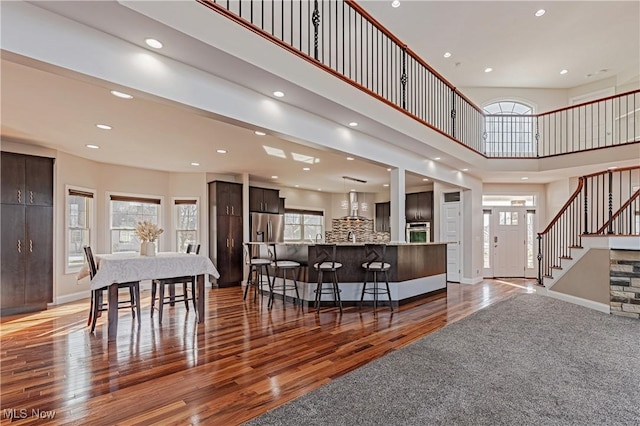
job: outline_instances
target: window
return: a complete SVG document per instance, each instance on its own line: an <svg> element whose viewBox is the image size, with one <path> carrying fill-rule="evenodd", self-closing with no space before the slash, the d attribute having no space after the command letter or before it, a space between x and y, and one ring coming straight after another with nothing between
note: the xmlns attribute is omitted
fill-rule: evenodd
<svg viewBox="0 0 640 426"><path fill-rule="evenodd" d="M135 230L137 223L145 220L156 224L160 224L160 217L161 199L129 196L110 195L110 202L111 234L111 253L132 252L137 252L140 248L140 242L135 234Z"/></svg>
<svg viewBox="0 0 640 426"><path fill-rule="evenodd" d="M536 195L482 195L482 205L486 207L491 206L501 207L510 206L536 206Z"/></svg>
<svg viewBox="0 0 640 426"><path fill-rule="evenodd" d="M187 244L196 244L198 240L198 205L197 200L193 199L181 199L177 200L174 200L174 216L176 220L175 225L177 251L182 252L186 252Z"/></svg>
<svg viewBox="0 0 640 426"><path fill-rule="evenodd" d="M486 208L483 212L483 268L487 269L491 268L491 210Z"/></svg>
<svg viewBox="0 0 640 426"><path fill-rule="evenodd" d="M535 131L533 117L533 110L531 106L521 103L513 101L501 101L487 105L484 109L486 114L485 125L485 135L486 137L484 147L486 155L495 157L508 156L530 156L536 154L536 147L534 143L534 137Z"/></svg>
<svg viewBox="0 0 640 426"><path fill-rule="evenodd" d="M317 235L324 236L323 229L324 220L323 213L318 211L299 210L287 209L284 216L285 221L284 236L285 241L315 241Z"/></svg>
<svg viewBox="0 0 640 426"><path fill-rule="evenodd" d="M527 210L526 215L527 241L526 248L527 264L527 268L531 269L535 267L535 244L537 237L535 230L535 210Z"/></svg>
<svg viewBox="0 0 640 426"><path fill-rule="evenodd" d="M500 211L499 214L499 225L513 226L517 226L518 224L518 212L506 212Z"/></svg>
<svg viewBox="0 0 640 426"><path fill-rule="evenodd" d="M84 189L67 186L66 197L67 228L66 237L66 252L65 273L71 273L76 271L84 264L84 254L83 247L86 245L91 245L91 229L94 222L93 217L94 212L93 203L95 191L88 189Z"/></svg>

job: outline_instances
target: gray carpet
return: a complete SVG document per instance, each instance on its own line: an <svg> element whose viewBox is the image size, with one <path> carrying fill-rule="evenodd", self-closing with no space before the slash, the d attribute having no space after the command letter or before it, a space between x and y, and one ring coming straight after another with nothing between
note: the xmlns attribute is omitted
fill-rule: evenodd
<svg viewBox="0 0 640 426"><path fill-rule="evenodd" d="M410 345L389 354L303 396L250 421L248 425L597 425L640 425L640 321L608 315L562 301L531 294L522 294L488 307Z"/></svg>

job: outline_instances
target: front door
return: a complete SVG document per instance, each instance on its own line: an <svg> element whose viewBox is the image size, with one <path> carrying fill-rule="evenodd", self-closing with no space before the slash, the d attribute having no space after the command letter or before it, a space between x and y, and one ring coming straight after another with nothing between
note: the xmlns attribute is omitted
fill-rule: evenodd
<svg viewBox="0 0 640 426"><path fill-rule="evenodd" d="M495 207L492 212L494 234L493 235L493 253L494 277L525 277L525 272L526 220L526 208L502 207Z"/></svg>

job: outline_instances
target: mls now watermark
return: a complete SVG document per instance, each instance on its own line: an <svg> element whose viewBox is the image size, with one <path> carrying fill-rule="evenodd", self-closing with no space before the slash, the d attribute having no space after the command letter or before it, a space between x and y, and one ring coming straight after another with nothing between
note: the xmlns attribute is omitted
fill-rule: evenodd
<svg viewBox="0 0 640 426"><path fill-rule="evenodd" d="M39 419L46 419L50 420L55 418L56 412L55 410L27 409L2 409L2 418L11 420L30 419L36 418Z"/></svg>

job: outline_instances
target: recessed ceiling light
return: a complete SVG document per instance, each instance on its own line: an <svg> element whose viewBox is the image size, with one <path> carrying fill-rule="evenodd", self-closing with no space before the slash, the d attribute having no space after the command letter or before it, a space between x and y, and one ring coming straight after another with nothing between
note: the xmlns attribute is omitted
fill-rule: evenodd
<svg viewBox="0 0 640 426"><path fill-rule="evenodd" d="M389 184L383 184L383 187L389 187Z"/></svg>
<svg viewBox="0 0 640 426"><path fill-rule="evenodd" d="M254 131L255 135L261 136L265 136L266 134L265 132L259 131L255 131L255 133Z"/></svg>
<svg viewBox="0 0 640 426"><path fill-rule="evenodd" d="M345 158L349 161L353 161L355 159L352 157L347 157Z"/></svg>
<svg viewBox="0 0 640 426"><path fill-rule="evenodd" d="M322 188L319 188L316 190L321 191L322 191Z"/></svg>
<svg viewBox="0 0 640 426"><path fill-rule="evenodd" d="M126 93L115 90L111 90L110 93L115 96L124 99L132 99L133 97L133 96Z"/></svg>
<svg viewBox="0 0 640 426"><path fill-rule="evenodd" d="M297 184L294 186L297 188L300 186Z"/></svg>
<svg viewBox="0 0 640 426"><path fill-rule="evenodd" d="M271 176L272 179L278 179L278 176L276 175Z"/></svg>
<svg viewBox="0 0 640 426"><path fill-rule="evenodd" d="M443 58L449 58L453 55L449 52L445 52L443 56L445 57Z"/></svg>
<svg viewBox="0 0 640 426"><path fill-rule="evenodd" d="M398 8L400 5L400 1L398 0L393 0L391 4L393 8Z"/></svg>
<svg viewBox="0 0 640 426"><path fill-rule="evenodd" d="M285 94L283 92L279 91L274 91L273 94L275 97L279 97L280 98L285 96Z"/></svg>
<svg viewBox="0 0 640 426"><path fill-rule="evenodd" d="M568 73L568 70L564 69L560 71L560 74L563 75Z"/></svg>
<svg viewBox="0 0 640 426"><path fill-rule="evenodd" d="M354 127L358 126L358 123L356 122L351 122L350 121L349 126Z"/></svg>
<svg viewBox="0 0 640 426"><path fill-rule="evenodd" d="M486 68L485 68L484 72L487 73L489 73L493 71L493 68L488 67Z"/></svg>
<svg viewBox="0 0 640 426"><path fill-rule="evenodd" d="M387 168L387 170L389 173L392 169L391 168Z"/></svg>
<svg viewBox="0 0 640 426"><path fill-rule="evenodd" d="M216 152L220 154L226 154L227 152L227 150L221 149L217 149Z"/></svg>
<svg viewBox="0 0 640 426"><path fill-rule="evenodd" d="M543 16L546 12L546 10L544 9L539 9L539 10L535 12L535 16L538 17L539 17Z"/></svg>
<svg viewBox="0 0 640 426"><path fill-rule="evenodd" d="M89 144L84 145L88 148L93 149L99 149L99 145Z"/></svg>
<svg viewBox="0 0 640 426"><path fill-rule="evenodd" d="M352 188L351 190L350 188L350 192L356 192L356 190Z"/></svg>
<svg viewBox="0 0 640 426"><path fill-rule="evenodd" d="M159 49L163 47L163 44L159 41L155 39L151 38L147 38L146 40L145 38L145 43L149 46L156 49Z"/></svg>
<svg viewBox="0 0 640 426"><path fill-rule="evenodd" d="M191 165L194 166L200 166L200 163L196 162L192 162Z"/></svg>
<svg viewBox="0 0 640 426"><path fill-rule="evenodd" d="M521 180L527 180L530 178L526 177L521 177Z"/></svg>
<svg viewBox="0 0 640 426"><path fill-rule="evenodd" d="M425 181L429 181L429 179L428 178L424 178L421 180Z"/></svg>
<svg viewBox="0 0 640 426"><path fill-rule="evenodd" d="M112 128L113 127L105 124L96 124L96 127L103 130L111 130Z"/></svg>
<svg viewBox="0 0 640 426"><path fill-rule="evenodd" d="M619 168L616 166L611 166L606 169L608 170L613 170Z"/></svg>
<svg viewBox="0 0 640 426"><path fill-rule="evenodd" d="M467 168L463 168L462 171L466 172L466 171L470 170Z"/></svg>
<svg viewBox="0 0 640 426"><path fill-rule="evenodd" d="M306 171L310 171L310 168L309 167L305 167L301 170Z"/></svg>
<svg viewBox="0 0 640 426"><path fill-rule="evenodd" d="M434 160L439 160L442 158L440 157L435 157Z"/></svg>

